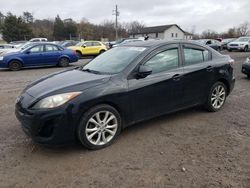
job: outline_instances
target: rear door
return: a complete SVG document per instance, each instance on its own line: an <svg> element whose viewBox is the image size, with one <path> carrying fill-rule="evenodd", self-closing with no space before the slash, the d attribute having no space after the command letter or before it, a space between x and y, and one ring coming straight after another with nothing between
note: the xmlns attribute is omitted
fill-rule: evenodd
<svg viewBox="0 0 250 188"><path fill-rule="evenodd" d="M58 62L59 58L61 54L61 52L57 46L50 44L46 44L45 47L44 57L46 65L47 64L56 65Z"/></svg>
<svg viewBox="0 0 250 188"><path fill-rule="evenodd" d="M151 75L140 79L132 78L128 80L129 92L129 97L133 113L133 117L134 121L146 119L152 117L177 109L181 106L181 100L183 96L182 88L183 86L181 77L183 73L183 69L180 66L180 53L178 43L173 45L169 45L160 50L156 51L147 58L142 64L151 67L153 71Z"/></svg>
<svg viewBox="0 0 250 188"><path fill-rule="evenodd" d="M197 104L205 101L211 86L214 76L214 66L212 60L212 56L211 52L207 49L196 45L190 44L183 44L182 47L182 54L183 62L184 70L183 68L184 73L183 78L184 85L184 89L183 104L186 106Z"/></svg>

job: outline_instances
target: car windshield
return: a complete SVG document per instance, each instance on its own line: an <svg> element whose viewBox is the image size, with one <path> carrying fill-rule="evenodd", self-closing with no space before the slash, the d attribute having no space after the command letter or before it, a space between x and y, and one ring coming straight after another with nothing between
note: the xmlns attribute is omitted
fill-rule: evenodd
<svg viewBox="0 0 250 188"><path fill-rule="evenodd" d="M146 48L140 47L116 47L106 52L92 60L89 64L88 64L82 69L89 70L106 74L114 74L120 72L135 59L138 55L142 53Z"/></svg>
<svg viewBox="0 0 250 188"><path fill-rule="evenodd" d="M250 40L250 38L245 37L243 38L239 38L235 41L243 42L246 42Z"/></svg>

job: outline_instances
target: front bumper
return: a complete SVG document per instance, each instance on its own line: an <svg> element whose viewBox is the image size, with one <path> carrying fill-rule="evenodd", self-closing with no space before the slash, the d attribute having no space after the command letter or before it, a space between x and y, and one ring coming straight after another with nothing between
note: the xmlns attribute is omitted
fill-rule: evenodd
<svg viewBox="0 0 250 188"><path fill-rule="evenodd" d="M227 46L227 49L230 50L244 50L244 47L246 46Z"/></svg>
<svg viewBox="0 0 250 188"><path fill-rule="evenodd" d="M17 103L16 106L15 113L17 118L21 123L23 131L30 137L31 137L34 142L42 144L55 145L60 145L75 141L75 135L74 122L69 114L63 109L36 111L38 110L30 110L26 108L22 107L21 103Z"/></svg>
<svg viewBox="0 0 250 188"><path fill-rule="evenodd" d="M8 64L6 63L2 60L0 60L0 68L8 68Z"/></svg>
<svg viewBox="0 0 250 188"><path fill-rule="evenodd" d="M242 65L242 69L241 72L247 75L250 75L250 63L245 63Z"/></svg>

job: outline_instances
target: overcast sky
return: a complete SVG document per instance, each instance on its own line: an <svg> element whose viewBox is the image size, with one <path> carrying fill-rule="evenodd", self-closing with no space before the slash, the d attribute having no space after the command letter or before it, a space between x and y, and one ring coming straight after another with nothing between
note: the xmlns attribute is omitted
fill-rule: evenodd
<svg viewBox="0 0 250 188"><path fill-rule="evenodd" d="M5 14L9 11L20 16L23 11L28 11L33 13L34 17L38 19L49 18L54 18L58 13L62 19L69 18L79 21L83 17L94 23L100 23L106 19L115 19L112 15L112 11L115 7L117 3L120 12L119 21L124 22L135 20L141 21L147 26L151 26L171 24L177 24L187 31L191 31L195 25L195 32L200 32L209 29L221 32L226 30L231 27L236 26L246 21L250 21L250 0L200 0L202 1L194 0L73 0L11 0L0 0L0 11Z"/></svg>

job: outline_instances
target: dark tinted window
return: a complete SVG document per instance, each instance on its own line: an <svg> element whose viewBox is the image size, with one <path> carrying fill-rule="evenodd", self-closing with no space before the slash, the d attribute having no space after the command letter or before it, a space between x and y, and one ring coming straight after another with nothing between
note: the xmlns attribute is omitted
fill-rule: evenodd
<svg viewBox="0 0 250 188"><path fill-rule="evenodd" d="M184 52L185 62L186 65L190 65L200 63L206 61L210 60L209 59L209 52L207 50L203 49L186 48L184 48Z"/></svg>
<svg viewBox="0 0 250 188"><path fill-rule="evenodd" d="M154 56L144 64L152 68L153 73L156 73L165 71L173 69L178 67L179 58L178 57L178 50L176 47L175 49L171 49L161 52Z"/></svg>
<svg viewBox="0 0 250 188"><path fill-rule="evenodd" d="M56 46L52 45L45 45L45 50L48 52L54 51L58 51L58 48Z"/></svg>

